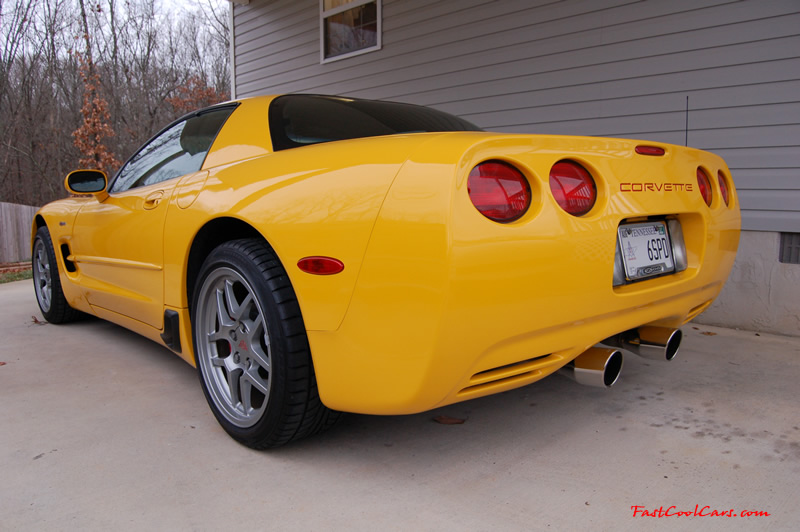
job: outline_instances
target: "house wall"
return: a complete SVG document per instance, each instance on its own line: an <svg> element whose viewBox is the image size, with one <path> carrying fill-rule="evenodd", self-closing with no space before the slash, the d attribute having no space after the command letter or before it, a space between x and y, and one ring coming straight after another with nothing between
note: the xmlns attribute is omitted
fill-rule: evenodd
<svg viewBox="0 0 800 532"><path fill-rule="evenodd" d="M722 293L707 311L696 320L701 323L768 332L800 336L800 319L798 289L800 285L800 265L779 263L774 258L778 252L779 244L779 233L769 232L748 231L742 233L737 259L730 277Z"/></svg>
<svg viewBox="0 0 800 532"><path fill-rule="evenodd" d="M443 0L383 0L383 45L382 50L320 65L319 2L315 0L251 0L247 6L233 5L234 83L237 97L266 93L309 92L395 100L432 106L461 116L487 129L513 132L594 135L639 138L690 145L720 154L727 160L740 196L744 231L743 244L736 267L758 260L766 271L790 272L781 284L795 302L781 311L800 316L800 283L789 282L800 265L778 265L778 254L749 246L766 234L774 241L780 232L800 232L800 4L797 0L561 0ZM715 309L705 315L724 325L729 314ZM730 325L764 328L763 320L753 318ZM753 287L746 282L733 291L746 296ZM799 330L780 327L777 332L800 335ZM739 284L744 279L736 274L728 285Z"/></svg>

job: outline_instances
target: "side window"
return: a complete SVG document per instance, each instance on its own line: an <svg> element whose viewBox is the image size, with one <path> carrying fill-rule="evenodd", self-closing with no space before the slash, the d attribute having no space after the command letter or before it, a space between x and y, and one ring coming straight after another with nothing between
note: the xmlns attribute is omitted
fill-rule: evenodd
<svg viewBox="0 0 800 532"><path fill-rule="evenodd" d="M233 109L229 107L205 112L174 124L146 144L120 169L109 192L121 192L134 188L154 184L200 170L206 155L217 134Z"/></svg>
<svg viewBox="0 0 800 532"><path fill-rule="evenodd" d="M337 60L381 49L381 34L382 30L381 9L381 0L320 0L321 63Z"/></svg>

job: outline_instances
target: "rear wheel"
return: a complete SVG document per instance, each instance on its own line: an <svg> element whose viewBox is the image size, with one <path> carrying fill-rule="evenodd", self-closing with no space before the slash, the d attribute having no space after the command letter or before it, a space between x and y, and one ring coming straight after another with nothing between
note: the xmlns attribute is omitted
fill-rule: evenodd
<svg viewBox="0 0 800 532"><path fill-rule="evenodd" d="M202 266L194 293L192 313L195 352L198 370L204 393L217 420L233 438L250 447L259 449L278 446L315 433L334 424L340 414L327 408L320 402L304 324L294 292L285 271L271 249L260 239L243 239L222 244L211 253Z"/></svg>
<svg viewBox="0 0 800 532"><path fill-rule="evenodd" d="M82 314L68 305L62 290L55 252L49 232L46 226L39 228L33 244L32 257L32 269L34 286L38 305L45 319L49 322L58 324L73 321Z"/></svg>

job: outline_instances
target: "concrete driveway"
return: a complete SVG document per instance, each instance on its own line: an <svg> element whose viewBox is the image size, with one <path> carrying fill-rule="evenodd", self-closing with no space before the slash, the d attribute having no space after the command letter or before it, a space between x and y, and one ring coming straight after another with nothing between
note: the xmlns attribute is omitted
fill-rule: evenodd
<svg viewBox="0 0 800 532"><path fill-rule="evenodd" d="M109 323L93 319L64 326L42 324L30 280L0 286L0 463L0 530L616 530L795 530L800 520L797 489L800 484L800 339L701 326L686 326L683 350L673 362L660 364L627 356L620 382L610 390L586 388L557 376L525 388L417 415L394 417L351 416L329 433L273 451L257 453L234 442L220 429L206 404L195 371L168 350ZM442 425L431 420L438 414L467 419L463 425ZM730 510L768 512L769 516L729 517ZM725 516L657 516L659 512L695 512Z"/></svg>

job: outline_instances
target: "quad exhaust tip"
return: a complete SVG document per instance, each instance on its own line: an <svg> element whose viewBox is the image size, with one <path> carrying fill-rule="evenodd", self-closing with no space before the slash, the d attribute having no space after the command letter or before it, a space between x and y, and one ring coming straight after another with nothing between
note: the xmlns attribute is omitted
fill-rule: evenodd
<svg viewBox="0 0 800 532"><path fill-rule="evenodd" d="M651 326L645 326L624 332L602 341L603 344L620 348L647 359L666 361L674 359L678 352L682 339L682 333L680 329L674 329Z"/></svg>
<svg viewBox="0 0 800 532"><path fill-rule="evenodd" d="M580 355L575 359L559 370L559 373L581 384L595 387L608 388L617 382L623 363L623 353L616 349L600 347L592 347Z"/></svg>
<svg viewBox="0 0 800 532"><path fill-rule="evenodd" d="M625 350L644 358L665 361L670 361L677 355L682 339L682 332L678 329L650 326L644 326L637 329L630 330L606 339L601 343ZM623 355L621 351L608 347L592 347L559 370L559 373L581 384L596 387L608 388L617 382L623 363Z"/></svg>

